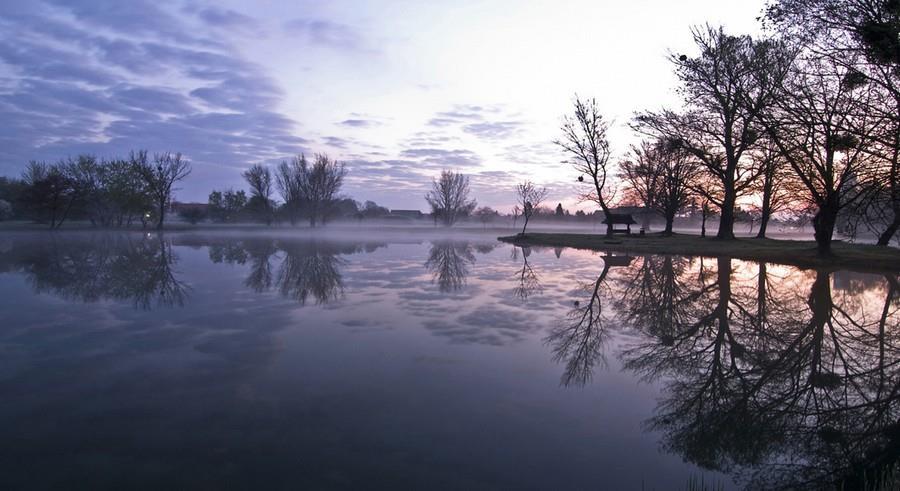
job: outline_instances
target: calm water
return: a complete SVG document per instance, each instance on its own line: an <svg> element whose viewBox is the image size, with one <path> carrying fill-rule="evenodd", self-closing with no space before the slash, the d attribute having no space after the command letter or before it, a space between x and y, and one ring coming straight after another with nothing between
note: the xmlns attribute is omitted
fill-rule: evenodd
<svg viewBox="0 0 900 491"><path fill-rule="evenodd" d="M679 489L693 480L724 487L820 486L884 466L900 456L900 302L897 278L856 273L805 271L778 265L710 258L615 256L565 249L520 249L485 238L457 240L400 237L365 241L253 236L55 234L0 235L0 488L248 488Z"/></svg>

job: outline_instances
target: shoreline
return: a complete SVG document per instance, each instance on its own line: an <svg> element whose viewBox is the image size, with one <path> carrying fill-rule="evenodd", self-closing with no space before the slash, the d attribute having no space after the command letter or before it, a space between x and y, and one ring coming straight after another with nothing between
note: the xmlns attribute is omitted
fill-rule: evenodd
<svg viewBox="0 0 900 491"><path fill-rule="evenodd" d="M900 249L890 246L881 246L849 243L836 240L832 243L832 257L818 256L815 241L744 238L740 238L729 241L721 241L711 237L703 238L696 235L680 235L664 236L660 234L636 235L616 235L611 238L601 234L529 233L523 237L515 235L497 237L500 241L518 246L565 247L598 251L621 252L636 254L662 254L671 255L727 257L735 259L761 261L790 265L805 269L830 270L845 269L873 273L900 273Z"/></svg>

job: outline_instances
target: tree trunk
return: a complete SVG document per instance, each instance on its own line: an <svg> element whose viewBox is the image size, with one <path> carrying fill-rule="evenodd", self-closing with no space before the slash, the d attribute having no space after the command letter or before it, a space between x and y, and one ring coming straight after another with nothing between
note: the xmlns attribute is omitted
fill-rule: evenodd
<svg viewBox="0 0 900 491"><path fill-rule="evenodd" d="M723 183L724 185L724 195L719 226L716 238L724 240L730 240L735 238L734 233L734 211L736 198L733 179L725 179Z"/></svg>
<svg viewBox="0 0 900 491"><path fill-rule="evenodd" d="M706 236L706 224L708 212L708 211L705 204L704 207L702 211L701 228L701 238L705 238Z"/></svg>
<svg viewBox="0 0 900 491"><path fill-rule="evenodd" d="M813 219L814 233L818 251L820 255L831 255L831 243L839 209L839 204L835 193L826 199L825 203L821 204L819 210Z"/></svg>
<svg viewBox="0 0 900 491"><path fill-rule="evenodd" d="M760 223L760 227L756 236L756 237L761 239L766 237L767 226L770 218L769 214L764 209L761 215Z"/></svg>
<svg viewBox="0 0 900 491"><path fill-rule="evenodd" d="M524 219L524 223L523 228L521 233L524 237L525 233L525 229L526 230L529 219L530 218L526 215Z"/></svg>
<svg viewBox="0 0 900 491"><path fill-rule="evenodd" d="M879 237L876 245L885 246L889 245L890 241L894 235L900 227L900 215L895 214L893 220Z"/></svg>
<svg viewBox="0 0 900 491"><path fill-rule="evenodd" d="M160 231L163 227L165 214L165 201L162 201L159 206L159 216L156 228Z"/></svg>
<svg viewBox="0 0 900 491"><path fill-rule="evenodd" d="M611 212L603 200L599 200L599 203L604 214L605 219L607 223L606 226L607 227L606 234L608 236L613 236L613 225L611 216Z"/></svg>
<svg viewBox="0 0 900 491"><path fill-rule="evenodd" d="M761 211L760 220L760 228L757 234L756 238L765 238L768 223L772 213L772 198L774 183L774 171L767 171L764 175L764 180Z"/></svg>
<svg viewBox="0 0 900 491"><path fill-rule="evenodd" d="M672 235L673 231L674 216L674 212L672 213L667 213L665 217L665 224L664 235Z"/></svg>

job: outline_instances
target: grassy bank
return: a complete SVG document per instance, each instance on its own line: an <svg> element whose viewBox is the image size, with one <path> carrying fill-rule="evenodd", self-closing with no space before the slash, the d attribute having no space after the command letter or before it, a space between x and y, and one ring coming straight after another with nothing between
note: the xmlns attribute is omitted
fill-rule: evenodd
<svg viewBox="0 0 900 491"><path fill-rule="evenodd" d="M803 268L832 269L848 269L873 272L900 272L900 248L853 244L837 241L832 244L833 256L823 257L817 254L815 242L809 241L744 238L725 241L691 235L679 235L666 236L656 234L607 237L603 235L586 234L530 233L524 237L514 236L499 237L499 240L521 246L568 247L603 251L624 252L635 254L666 254L700 256L723 256L738 259L755 260L793 265Z"/></svg>

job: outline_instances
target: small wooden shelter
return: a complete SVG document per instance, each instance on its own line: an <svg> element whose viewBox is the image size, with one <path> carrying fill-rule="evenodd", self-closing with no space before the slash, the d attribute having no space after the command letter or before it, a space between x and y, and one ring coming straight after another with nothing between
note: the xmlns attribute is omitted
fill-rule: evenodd
<svg viewBox="0 0 900 491"><path fill-rule="evenodd" d="M609 218L602 221L603 224L611 224L613 233L625 233L629 235L631 234L630 226L637 223L631 214L610 214ZM616 225L625 225L625 229L620 228L616 229Z"/></svg>

